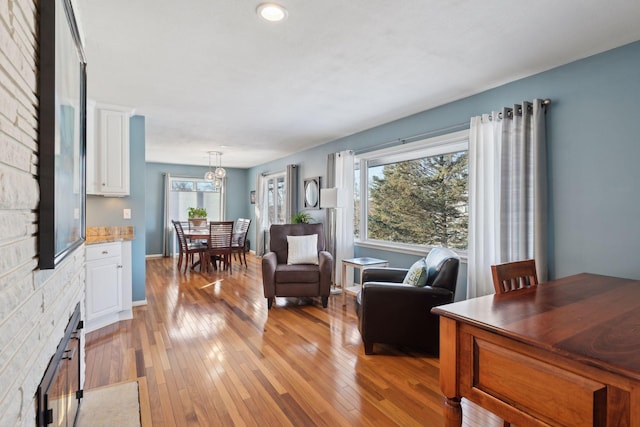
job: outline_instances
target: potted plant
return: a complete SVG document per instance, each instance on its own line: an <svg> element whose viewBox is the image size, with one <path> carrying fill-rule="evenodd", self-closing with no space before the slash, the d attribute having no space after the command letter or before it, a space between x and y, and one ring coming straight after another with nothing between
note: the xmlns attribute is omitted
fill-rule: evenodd
<svg viewBox="0 0 640 427"><path fill-rule="evenodd" d="M195 207L188 207L188 217L190 221L193 225L197 227L205 225L207 221L207 212L205 208Z"/></svg>
<svg viewBox="0 0 640 427"><path fill-rule="evenodd" d="M291 219L291 223L294 224L298 224L302 223L306 224L310 223L311 217L308 213L304 212L298 212L298 213L294 215Z"/></svg>

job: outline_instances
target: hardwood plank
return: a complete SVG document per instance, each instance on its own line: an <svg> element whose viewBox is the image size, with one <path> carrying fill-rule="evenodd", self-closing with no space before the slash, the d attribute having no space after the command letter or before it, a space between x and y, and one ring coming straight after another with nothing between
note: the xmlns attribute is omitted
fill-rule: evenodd
<svg viewBox="0 0 640 427"><path fill-rule="evenodd" d="M150 427L153 425L152 423L150 405L148 389L146 377L138 377L139 391L140 414L141 416L141 427Z"/></svg>
<svg viewBox="0 0 640 427"><path fill-rule="evenodd" d="M353 426L404 425L438 426L443 424L438 359L409 349L380 346L376 355L364 355L352 301L343 308L341 296L330 298L328 308L322 309L319 299L276 298L273 309L269 311L262 291L260 259L249 254L247 267L234 263L233 273L214 271L206 273L190 270L185 274L177 271L175 259L155 258L147 261L147 305L133 308L135 318L86 334L86 389L137 379L140 385L140 398L143 426L280 425ZM464 425L500 426L502 420L464 400Z"/></svg>

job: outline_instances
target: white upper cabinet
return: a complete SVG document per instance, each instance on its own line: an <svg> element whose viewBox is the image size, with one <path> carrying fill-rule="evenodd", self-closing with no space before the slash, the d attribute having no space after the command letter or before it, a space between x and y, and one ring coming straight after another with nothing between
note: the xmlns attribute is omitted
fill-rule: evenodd
<svg viewBox="0 0 640 427"><path fill-rule="evenodd" d="M87 115L87 194L118 197L130 195L130 155L129 148L130 144L129 125L132 109L118 106L95 104L88 102Z"/></svg>

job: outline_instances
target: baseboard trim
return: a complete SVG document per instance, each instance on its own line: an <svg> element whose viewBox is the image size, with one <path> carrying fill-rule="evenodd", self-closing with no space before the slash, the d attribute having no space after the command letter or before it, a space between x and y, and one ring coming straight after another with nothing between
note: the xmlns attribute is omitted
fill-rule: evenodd
<svg viewBox="0 0 640 427"><path fill-rule="evenodd" d="M132 302L132 305L133 307L147 305L147 300L146 298L143 300L137 300Z"/></svg>
<svg viewBox="0 0 640 427"><path fill-rule="evenodd" d="M120 321L124 320L128 320L133 318L133 314L131 309L126 309L121 311L113 313L106 314L102 316L92 319L87 319L85 323L85 333L88 333Z"/></svg>

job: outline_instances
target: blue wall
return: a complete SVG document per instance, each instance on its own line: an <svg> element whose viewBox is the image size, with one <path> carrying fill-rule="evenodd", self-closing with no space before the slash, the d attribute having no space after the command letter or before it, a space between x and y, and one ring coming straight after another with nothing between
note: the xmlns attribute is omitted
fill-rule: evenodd
<svg viewBox="0 0 640 427"><path fill-rule="evenodd" d="M157 255L162 254L162 232L164 201L164 174L168 173L173 176L196 177L202 177L209 167L204 166L197 166L157 163L147 163L145 168L146 178L146 188L145 199L147 215L146 222L146 255ZM234 220L240 217L248 218L252 210L249 203L249 194L246 181L247 177L245 169L225 168L227 173L225 220Z"/></svg>
<svg viewBox="0 0 640 427"><path fill-rule="evenodd" d="M230 170L227 217L253 216L253 206L247 202L249 191L254 190L258 173L284 171L287 164L299 164L299 209L302 210L302 180L315 175L326 179L326 160L327 154L347 149L359 151L400 138L469 122L470 117L534 98L549 98L553 101L548 112L547 130L549 171L549 235L550 277L555 278L581 272L588 272L640 279L640 264L636 260L640 247L640 199L636 188L640 182L640 168L635 166L640 156L640 121L638 117L636 100L640 98L640 41L581 60L395 121L247 170ZM147 225L147 254L161 253L162 181L161 173L166 171L176 174L192 171L195 176L203 175L205 168L148 164L146 193ZM393 266L409 267L418 257L356 247L356 255L369 255L389 259ZM466 284L466 265L462 267L457 298L464 296ZM315 219L321 221L324 216L322 210L311 211Z"/></svg>
<svg viewBox="0 0 640 427"><path fill-rule="evenodd" d="M145 155L145 118L141 116L133 116L130 121L130 196L118 198L87 195L87 226L133 226L136 237L132 244L132 298L134 302L145 300L145 279L146 275L145 254L145 242L146 238L145 227L145 173L144 169ZM132 219L123 219L123 208L130 208L132 212Z"/></svg>
<svg viewBox="0 0 640 427"><path fill-rule="evenodd" d="M304 151L289 157L253 168L248 171L248 190L254 188L256 174L266 171L281 170L288 163L300 163L300 184L305 176L325 175L324 159L328 153L348 149L360 150L399 138L443 128L469 121L470 117L534 98L549 98L553 101L548 112L547 130L549 170L549 235L550 277L560 277L581 272L591 272L640 279L640 263L636 262L640 249L640 199L637 188L640 182L640 168L635 165L640 157L640 125L637 102L640 97L640 41L632 44L575 62L466 98ZM357 254L376 256L399 261L393 266L409 266L416 257L406 256L403 264L396 254L357 248Z"/></svg>

